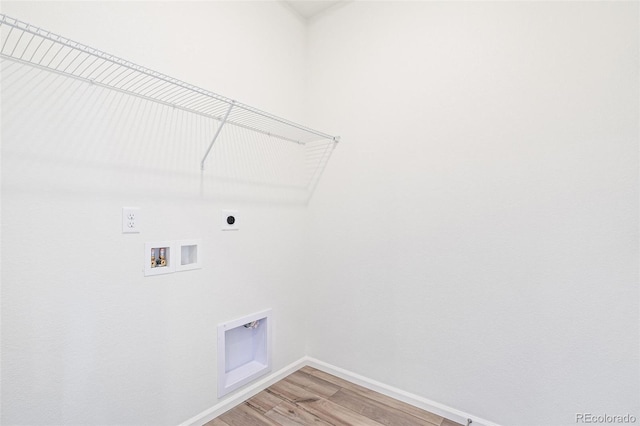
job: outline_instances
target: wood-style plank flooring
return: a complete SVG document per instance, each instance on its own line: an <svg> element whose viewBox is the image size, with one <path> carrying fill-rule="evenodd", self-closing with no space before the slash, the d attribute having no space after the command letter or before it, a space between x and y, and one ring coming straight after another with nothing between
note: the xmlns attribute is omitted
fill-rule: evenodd
<svg viewBox="0 0 640 426"><path fill-rule="evenodd" d="M258 426L325 425L420 426L458 426L458 424L431 413L307 366L302 368L213 420L204 426Z"/></svg>

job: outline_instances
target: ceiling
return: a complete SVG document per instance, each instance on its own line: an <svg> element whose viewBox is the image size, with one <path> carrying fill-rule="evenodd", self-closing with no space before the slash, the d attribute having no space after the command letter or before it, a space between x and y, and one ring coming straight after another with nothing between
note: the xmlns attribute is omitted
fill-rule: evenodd
<svg viewBox="0 0 640 426"><path fill-rule="evenodd" d="M334 0L322 0L318 1L314 0L284 0L283 2L296 13L305 19L310 19L330 8L340 3L344 3L347 1L341 0L336 1Z"/></svg>

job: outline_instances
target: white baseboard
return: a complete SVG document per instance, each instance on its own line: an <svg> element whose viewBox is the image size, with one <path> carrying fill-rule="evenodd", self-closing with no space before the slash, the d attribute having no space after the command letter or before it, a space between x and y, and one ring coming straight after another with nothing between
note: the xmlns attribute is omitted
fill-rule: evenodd
<svg viewBox="0 0 640 426"><path fill-rule="evenodd" d="M305 366L309 366L393 398L433 413L463 425L467 425L467 418L472 420L472 426L500 426L500 425L478 417L399 389L310 357L306 356L271 374L241 390L199 414L180 424L180 426L200 426L240 404L247 399L251 397L292 373Z"/></svg>
<svg viewBox="0 0 640 426"><path fill-rule="evenodd" d="M180 426L201 426L233 408L248 399L282 379L306 365L306 357L304 357L246 387L229 397L224 399L208 409L180 424Z"/></svg>
<svg viewBox="0 0 640 426"><path fill-rule="evenodd" d="M341 378L369 389L435 414L463 425L467 425L467 418L472 420L471 426L500 426L497 424L489 421L442 404L382 383L357 374L310 357L305 357L306 365Z"/></svg>

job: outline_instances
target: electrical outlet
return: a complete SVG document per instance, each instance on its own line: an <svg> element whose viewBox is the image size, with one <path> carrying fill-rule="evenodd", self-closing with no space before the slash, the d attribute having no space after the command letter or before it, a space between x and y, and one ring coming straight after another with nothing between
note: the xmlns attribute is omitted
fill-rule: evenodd
<svg viewBox="0 0 640 426"><path fill-rule="evenodd" d="M136 207L122 207L122 233L140 233L140 226L141 222L140 215L140 209Z"/></svg>
<svg viewBox="0 0 640 426"><path fill-rule="evenodd" d="M222 225L221 230L239 230L238 210L222 210L222 214L221 217L222 221Z"/></svg>

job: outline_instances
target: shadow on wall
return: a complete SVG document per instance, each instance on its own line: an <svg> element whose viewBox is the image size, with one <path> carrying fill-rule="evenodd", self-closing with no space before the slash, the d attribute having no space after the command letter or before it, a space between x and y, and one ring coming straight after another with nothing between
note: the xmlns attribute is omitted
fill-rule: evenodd
<svg viewBox="0 0 640 426"><path fill-rule="evenodd" d="M34 192L55 190L67 192L146 193L151 196L192 196L245 199L259 201L307 204L335 146L332 140L322 140L301 145L227 124L221 132L201 172L200 163L219 125L216 120L15 62L2 59L2 148L4 189Z"/></svg>

